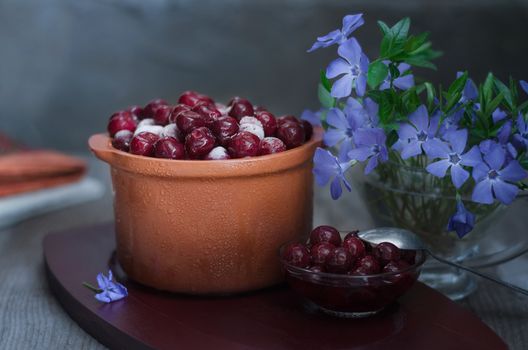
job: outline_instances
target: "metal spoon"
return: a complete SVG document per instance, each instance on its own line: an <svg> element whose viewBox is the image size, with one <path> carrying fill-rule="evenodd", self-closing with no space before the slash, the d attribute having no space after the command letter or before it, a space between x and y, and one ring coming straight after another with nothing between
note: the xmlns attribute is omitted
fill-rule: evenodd
<svg viewBox="0 0 528 350"><path fill-rule="evenodd" d="M365 231L360 231L359 236L364 240L376 244L383 242L390 242L402 249L423 250L436 260L449 265L472 273L523 294L528 296L528 290L519 287L509 283L500 280L486 274L484 274L473 269L448 260L442 258L432 253L426 244L421 240L419 236L408 230L398 228L384 227Z"/></svg>

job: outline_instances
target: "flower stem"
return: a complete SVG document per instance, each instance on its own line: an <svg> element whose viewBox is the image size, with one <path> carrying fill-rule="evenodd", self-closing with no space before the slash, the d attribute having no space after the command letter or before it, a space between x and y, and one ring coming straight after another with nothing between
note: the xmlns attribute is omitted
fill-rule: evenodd
<svg viewBox="0 0 528 350"><path fill-rule="evenodd" d="M92 285L86 282L83 282L82 285L87 288L96 293L100 293L104 291L103 290L95 287Z"/></svg>

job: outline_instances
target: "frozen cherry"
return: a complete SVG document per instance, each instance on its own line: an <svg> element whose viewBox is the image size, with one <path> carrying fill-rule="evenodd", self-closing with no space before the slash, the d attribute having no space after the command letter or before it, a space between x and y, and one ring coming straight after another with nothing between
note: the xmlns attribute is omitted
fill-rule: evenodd
<svg viewBox="0 0 528 350"><path fill-rule="evenodd" d="M200 127L193 130L186 136L185 141L185 148L190 159L199 159L205 156L214 148L215 142L215 138L210 130L205 127Z"/></svg>
<svg viewBox="0 0 528 350"><path fill-rule="evenodd" d="M276 137L277 137L283 141L288 149L291 149L302 145L305 139L305 133L303 127L299 123L290 121L286 121L278 126L276 133Z"/></svg>
<svg viewBox="0 0 528 350"><path fill-rule="evenodd" d="M161 125L163 126L169 123L169 118L172 112L173 108L173 107L166 105L160 105L155 109L153 117L154 120L157 125Z"/></svg>
<svg viewBox="0 0 528 350"><path fill-rule="evenodd" d="M389 242L383 242L376 245L373 249L373 254L380 262L383 265L387 264L391 260L395 261L400 260L400 249L393 244Z"/></svg>
<svg viewBox="0 0 528 350"><path fill-rule="evenodd" d="M303 120L302 123L304 129L305 135L305 141L306 141L310 140L313 134L313 127L311 123L305 120Z"/></svg>
<svg viewBox="0 0 528 350"><path fill-rule="evenodd" d="M299 119L292 115L285 115L278 118L277 119L277 125L279 126L286 122L293 122L299 124Z"/></svg>
<svg viewBox="0 0 528 350"><path fill-rule="evenodd" d="M220 146L218 146L214 148L204 157L204 160L222 160L231 159L231 158L227 151L224 147Z"/></svg>
<svg viewBox="0 0 528 350"><path fill-rule="evenodd" d="M205 126L205 122L201 116L197 113L192 111L182 111L176 118L176 122L178 129L185 135L186 135L196 128L203 127Z"/></svg>
<svg viewBox="0 0 528 350"><path fill-rule="evenodd" d="M147 132L155 134L159 136L159 137L163 136L164 127L159 125L149 125L145 124L147 125L138 125L134 133L134 135L136 135L142 132Z"/></svg>
<svg viewBox="0 0 528 350"><path fill-rule="evenodd" d="M227 149L232 158L240 158L257 156L258 155L260 140L257 136L249 132L244 131L238 133L229 139Z"/></svg>
<svg viewBox="0 0 528 350"><path fill-rule="evenodd" d="M213 123L212 131L222 145L227 145L227 141L234 135L239 132L239 126L236 119L228 116L220 118Z"/></svg>
<svg viewBox="0 0 528 350"><path fill-rule="evenodd" d="M155 134L148 132L141 132L132 138L130 145L130 153L138 155L147 156L154 156L154 145L159 138L159 136Z"/></svg>
<svg viewBox="0 0 528 350"><path fill-rule="evenodd" d="M172 123L173 124L167 124L167 125L163 127L163 132L162 130L161 136L164 137L169 136L175 138L179 141L180 141L180 134L176 124Z"/></svg>
<svg viewBox="0 0 528 350"><path fill-rule="evenodd" d="M415 263L416 254L416 250L400 250L401 256L401 260L403 260L412 265L416 264Z"/></svg>
<svg viewBox="0 0 528 350"><path fill-rule="evenodd" d="M240 125L245 124L255 124L261 127L262 127L262 123L255 117L251 116L245 116L240 119L239 122Z"/></svg>
<svg viewBox="0 0 528 350"><path fill-rule="evenodd" d="M391 261L389 262L384 266L382 271L385 273L389 272L394 273L399 272L408 268L412 265L403 260L399 260L397 261Z"/></svg>
<svg viewBox="0 0 528 350"><path fill-rule="evenodd" d="M267 111L258 111L256 112L255 113L255 118L257 118L261 123L263 127L265 134L266 138L274 135L277 128L277 122L275 116L271 113Z"/></svg>
<svg viewBox="0 0 528 350"><path fill-rule="evenodd" d="M214 105L210 105L205 103L197 103L191 110L201 115L205 122L206 126L207 127L211 129L213 125L213 124L217 119L221 117L221 115L220 111L218 111Z"/></svg>
<svg viewBox="0 0 528 350"><path fill-rule="evenodd" d="M332 251L332 250L336 248L333 244L326 242L321 242L311 247L310 251L311 257L311 261L313 265L324 265L326 260L328 256Z"/></svg>
<svg viewBox="0 0 528 350"><path fill-rule="evenodd" d="M254 112L268 111L266 107L262 106L254 106L253 109L254 107Z"/></svg>
<svg viewBox="0 0 528 350"><path fill-rule="evenodd" d="M126 111L122 111L112 115L107 126L107 130L112 138L118 131L124 130L135 131L136 127L137 127L137 123L130 112Z"/></svg>
<svg viewBox="0 0 528 350"><path fill-rule="evenodd" d="M346 240L351 237L360 237L358 236L359 230L355 230L353 231L352 231L346 234L346 235L343 240L343 241Z"/></svg>
<svg viewBox="0 0 528 350"><path fill-rule="evenodd" d="M232 107L234 103L238 102L242 100L247 100L239 96L235 96L233 97L228 101L227 106L228 107Z"/></svg>
<svg viewBox="0 0 528 350"><path fill-rule="evenodd" d="M144 112L142 107L135 105L133 106L131 106L126 110L129 111L135 118L140 119Z"/></svg>
<svg viewBox="0 0 528 350"><path fill-rule="evenodd" d="M128 130L121 130L115 134L113 140L112 138L112 143L113 147L122 151L129 152L130 142L133 136L132 132Z"/></svg>
<svg viewBox="0 0 528 350"><path fill-rule="evenodd" d="M279 139L274 137L266 137L260 141L259 151L259 155L264 155L277 153L281 152L286 151L286 147L284 143Z"/></svg>
<svg viewBox="0 0 528 350"><path fill-rule="evenodd" d="M197 104L201 102L206 102L209 104L214 104L214 101L209 97L205 95L203 95L194 91L187 91L181 94L178 100L178 103L187 105L193 107Z"/></svg>
<svg viewBox="0 0 528 350"><path fill-rule="evenodd" d="M328 272L333 273L346 273L349 269L352 262L352 258L346 249L342 247L337 247L332 250L329 254L326 259L325 267Z"/></svg>
<svg viewBox="0 0 528 350"><path fill-rule="evenodd" d="M144 118L146 119L142 119L138 124L138 128L139 127L147 125L151 125L149 126L155 125L155 122L153 118Z"/></svg>
<svg viewBox="0 0 528 350"><path fill-rule="evenodd" d="M168 136L159 139L154 145L155 150L154 154L156 158L179 159L185 159L185 150L183 145L177 139L173 137Z"/></svg>
<svg viewBox="0 0 528 350"><path fill-rule="evenodd" d="M349 251L349 252L354 259L357 259L362 257L366 255L366 251L365 246L363 242L359 237L351 236L347 236L343 241L343 242L342 246Z"/></svg>
<svg viewBox="0 0 528 350"><path fill-rule="evenodd" d="M223 115L227 115L228 112L227 107L227 106L221 103L215 103L215 108Z"/></svg>
<svg viewBox="0 0 528 350"><path fill-rule="evenodd" d="M242 132L244 131L249 132L257 136L260 140L264 138L265 134L260 122L257 123L240 123L239 127L239 131ZM241 119L248 118L248 117L244 117L244 118ZM252 118L253 117L249 117L250 118Z"/></svg>
<svg viewBox="0 0 528 350"><path fill-rule="evenodd" d="M142 119L149 118L153 118L156 111L159 107L164 105L168 105L168 104L165 100L161 99L156 99L151 101L143 108L143 112L140 118Z"/></svg>
<svg viewBox="0 0 528 350"><path fill-rule="evenodd" d="M232 117L236 118L238 120L245 116L253 116L254 112L252 104L247 100L242 98L240 98L233 102L232 101L231 107L229 111L229 115Z"/></svg>
<svg viewBox="0 0 528 350"><path fill-rule="evenodd" d="M282 254L282 258L291 265L303 268L307 268L310 264L310 254L307 248L303 245L299 243L292 243L285 248Z"/></svg>
<svg viewBox="0 0 528 350"><path fill-rule="evenodd" d="M333 227L324 225L315 228L311 231L310 238L310 244L314 245L321 242L328 242L332 244L337 247L341 246L341 237L338 230Z"/></svg>
<svg viewBox="0 0 528 350"><path fill-rule="evenodd" d="M368 275L377 274L380 272L381 268L379 261L375 257L371 255L367 255L355 261L355 266L352 270L352 274L364 275Z"/></svg>
<svg viewBox="0 0 528 350"><path fill-rule="evenodd" d="M184 111L190 111L191 109L191 107L184 104L177 104L177 105L173 107L171 114L169 117L169 122L172 123L176 123L176 119L179 114Z"/></svg>

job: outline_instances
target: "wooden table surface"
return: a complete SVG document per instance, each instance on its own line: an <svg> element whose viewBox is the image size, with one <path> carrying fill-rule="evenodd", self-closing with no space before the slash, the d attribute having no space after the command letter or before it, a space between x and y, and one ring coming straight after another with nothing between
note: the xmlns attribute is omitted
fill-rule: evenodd
<svg viewBox="0 0 528 350"><path fill-rule="evenodd" d="M112 219L112 202L109 194L104 199L32 219L11 228L0 231L0 298L0 349L60 349L64 348L81 349L105 349L102 345L81 329L62 309L51 293L46 280L42 252L42 239L48 232L106 222ZM528 343L528 298L480 280L479 290L467 299L460 302L480 318L489 326L513 349L524 349ZM319 223L329 220L336 220L321 209L314 222ZM98 173L103 180L107 182L106 168L95 165L91 172ZM504 267L526 266L526 260L520 257L516 266L513 262ZM317 193L316 204L326 200L326 189L323 194ZM511 209L520 213L526 211L526 205L522 204ZM520 268L527 277L526 269Z"/></svg>

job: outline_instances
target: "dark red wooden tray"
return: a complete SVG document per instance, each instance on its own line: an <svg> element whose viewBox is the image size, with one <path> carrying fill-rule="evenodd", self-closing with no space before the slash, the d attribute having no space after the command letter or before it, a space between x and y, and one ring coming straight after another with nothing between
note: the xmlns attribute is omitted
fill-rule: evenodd
<svg viewBox="0 0 528 350"><path fill-rule="evenodd" d="M135 349L157 348L162 349L245 349L249 348L268 349L345 349L359 347L374 349L402 348L411 349L505 349L506 345L494 332L468 311L454 303L439 293L420 283L416 284L399 302L375 317L364 319L337 319L307 309L294 293L284 286L238 296L226 297L193 297L159 292L130 281L112 264L114 245L113 225L104 225L48 235L44 240L44 252L47 274L51 289L68 314L84 329L99 341L110 348ZM118 277L129 289L129 297L109 305L97 302L91 291L82 286L83 280L94 284L97 273L107 271L111 265Z"/></svg>

